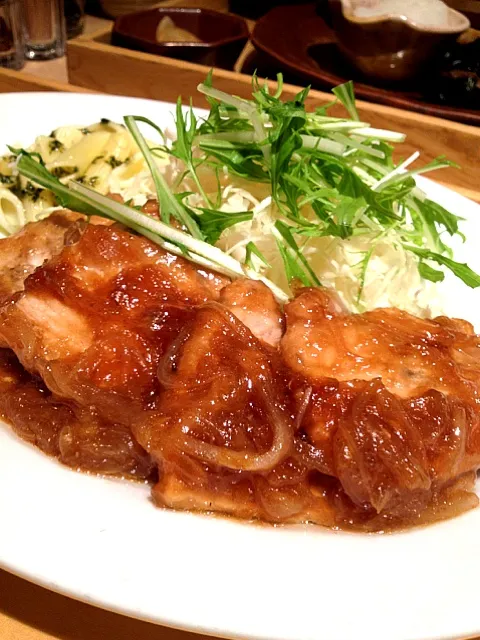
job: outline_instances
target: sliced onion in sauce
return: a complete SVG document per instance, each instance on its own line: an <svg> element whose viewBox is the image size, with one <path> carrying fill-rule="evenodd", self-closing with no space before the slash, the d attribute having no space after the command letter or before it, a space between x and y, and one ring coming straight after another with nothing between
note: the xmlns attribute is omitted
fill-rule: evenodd
<svg viewBox="0 0 480 640"><path fill-rule="evenodd" d="M260 454L238 451L234 451L198 440L187 435L178 443L183 450L207 463L226 467L231 469L257 472L269 470L286 458L291 451L293 443L293 428L289 419L269 395L269 388L261 387L262 403L266 419L272 431L273 436L270 448L265 452Z"/></svg>
<svg viewBox="0 0 480 640"><path fill-rule="evenodd" d="M186 434L175 438L177 447L187 453L200 459L205 463L217 465L236 470L253 471L268 471L285 459L292 450L293 444L293 425L288 415L275 400L275 394L270 383L266 381L264 371L255 380L266 420L270 427L272 434L272 442L269 449L263 453L252 453L244 451L236 451L201 441ZM208 302L202 309L209 308L217 312L243 340L252 338L249 330L227 309L217 302ZM178 351L179 345L174 348ZM168 362L167 357L163 362Z"/></svg>

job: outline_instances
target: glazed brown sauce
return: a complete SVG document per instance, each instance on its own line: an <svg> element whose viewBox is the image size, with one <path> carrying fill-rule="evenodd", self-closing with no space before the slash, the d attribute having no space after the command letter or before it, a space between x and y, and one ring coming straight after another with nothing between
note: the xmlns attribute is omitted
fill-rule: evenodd
<svg viewBox="0 0 480 640"><path fill-rule="evenodd" d="M55 399L40 379L30 375L25 371L11 351L0 348L0 412L2 419L9 423L20 437L36 446L47 454L57 458L62 463L79 470L104 475L113 475L131 479L143 480L155 478L154 467L149 458L134 440L126 427L116 424L109 424L102 420L91 410L83 410L71 403Z"/></svg>
<svg viewBox="0 0 480 640"><path fill-rule="evenodd" d="M160 250L145 240L116 227L88 227L79 240L27 278L22 304L2 307L2 332L8 344L16 346L29 375L9 350L0 350L0 412L20 436L73 469L156 482L152 494L157 504L171 508L214 512L275 523L312 522L333 528L379 531L400 529L448 518L477 505L473 471L480 463L480 426L471 381L477 380L476 355L466 333L461 352L469 367L462 399L427 388L406 400L389 392L379 379L339 381L323 377L310 380L287 367L284 354L260 341L218 299L225 280ZM433 346L424 341L420 346L430 354L445 353L457 330L439 328ZM44 303L55 310L55 321L46 325L32 326L43 315L34 313ZM394 315L377 326L393 326L397 335L405 325L404 318L397 328ZM344 321L333 337L327 345L338 345ZM420 334L417 320L411 335ZM310 314L309 299L303 309Z"/></svg>
<svg viewBox="0 0 480 640"><path fill-rule="evenodd" d="M208 512L217 502L218 495L225 503L225 512L235 517L278 524L311 521L334 528L370 531L389 531L427 524L454 516L476 506L478 501L474 493L475 473L466 474L434 495L427 507L420 496L410 504L410 512L400 517L393 515L379 515L355 507L342 490L336 479L308 469L309 465L301 462L301 456L287 460L271 472L259 477L247 472L230 472L206 465L180 455L178 460L170 456L159 485L153 489L159 505L165 505L161 483L169 482L175 475L177 495L181 495L181 487L190 495L205 490L206 496L202 509ZM19 436L66 465L78 470L103 475L112 475L130 479L156 481L155 465L134 441L124 427L100 422L93 414L78 416L78 408L68 403L55 400L40 379L31 376L25 371L11 351L0 349L0 413ZM187 500L184 504L171 505L190 509L200 508Z"/></svg>

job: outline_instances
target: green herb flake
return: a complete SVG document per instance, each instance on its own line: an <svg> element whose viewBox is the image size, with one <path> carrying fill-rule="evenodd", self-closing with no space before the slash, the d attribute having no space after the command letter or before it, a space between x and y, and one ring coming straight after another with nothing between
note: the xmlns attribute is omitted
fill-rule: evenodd
<svg viewBox="0 0 480 640"><path fill-rule="evenodd" d="M7 175L0 173L0 184L2 184L8 186L12 186L16 184L17 183L17 179L15 176Z"/></svg>
<svg viewBox="0 0 480 640"><path fill-rule="evenodd" d="M77 179L77 181L81 184L83 184L93 188L97 185L99 179L98 176L92 176L88 178L86 176L82 176Z"/></svg>
<svg viewBox="0 0 480 640"><path fill-rule="evenodd" d="M50 152L54 152L58 151L59 152L63 151L65 147L64 147L63 143L55 138L54 138L50 140L48 144Z"/></svg>
<svg viewBox="0 0 480 640"><path fill-rule="evenodd" d="M50 170L51 174L57 178L63 178L71 175L77 172L78 171L78 167L72 166L74 167L67 167L61 166L59 167L55 167Z"/></svg>
<svg viewBox="0 0 480 640"><path fill-rule="evenodd" d="M43 189L35 187L29 180L21 192L21 197L30 199L33 203L37 201L41 195Z"/></svg>
<svg viewBox="0 0 480 640"><path fill-rule="evenodd" d="M110 155L106 161L109 166L113 169L123 164L122 161L119 160L112 155L111 157Z"/></svg>

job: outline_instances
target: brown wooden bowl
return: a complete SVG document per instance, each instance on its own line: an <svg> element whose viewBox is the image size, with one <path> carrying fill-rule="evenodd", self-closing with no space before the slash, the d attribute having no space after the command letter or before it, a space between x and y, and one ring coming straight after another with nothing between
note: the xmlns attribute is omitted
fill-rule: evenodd
<svg viewBox="0 0 480 640"><path fill-rule="evenodd" d="M129 14L116 19L112 33L112 44L126 48L194 62L213 67L220 67L231 69L248 40L249 34L247 25L241 17L200 8L156 8ZM169 16L178 27L188 31L198 37L202 42L157 42L156 37L157 28L162 18Z"/></svg>
<svg viewBox="0 0 480 640"><path fill-rule="evenodd" d="M248 68L252 70L257 69L261 74L273 78L278 71L288 73L288 81L300 85L311 83L316 89L328 89L353 79L357 97L370 101L474 125L480 126L480 110L435 103L425 97L424 91L427 78L423 76L403 84L396 83L392 86L373 82L352 65L341 55L335 34L322 17L318 14L314 3L297 6L278 6L257 21L251 37L254 47L261 56L261 60L255 59Z"/></svg>
<svg viewBox="0 0 480 640"><path fill-rule="evenodd" d="M329 0L332 22L339 48L348 61L367 77L382 82L404 81L421 75L428 70L430 64L440 50L445 48L471 25L465 16L451 8L446 9L449 21L441 26L422 26L407 19L401 13L383 14L368 18L358 18L352 12L351 0Z"/></svg>

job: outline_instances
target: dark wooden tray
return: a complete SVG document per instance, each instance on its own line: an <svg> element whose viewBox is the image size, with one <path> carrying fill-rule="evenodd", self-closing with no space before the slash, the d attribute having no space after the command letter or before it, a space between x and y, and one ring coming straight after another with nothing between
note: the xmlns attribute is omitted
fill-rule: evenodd
<svg viewBox="0 0 480 640"><path fill-rule="evenodd" d="M262 53L276 70L285 70L294 76L289 79L295 82L310 82L315 88L328 89L349 80L354 80L357 97L382 104L393 106L472 125L480 126L480 111L467 109L428 102L422 95L419 85L420 81L407 87L382 87L372 85L344 60L337 48L334 34L321 17L316 14L314 3L297 6L278 6L257 21L251 37L255 48Z"/></svg>

